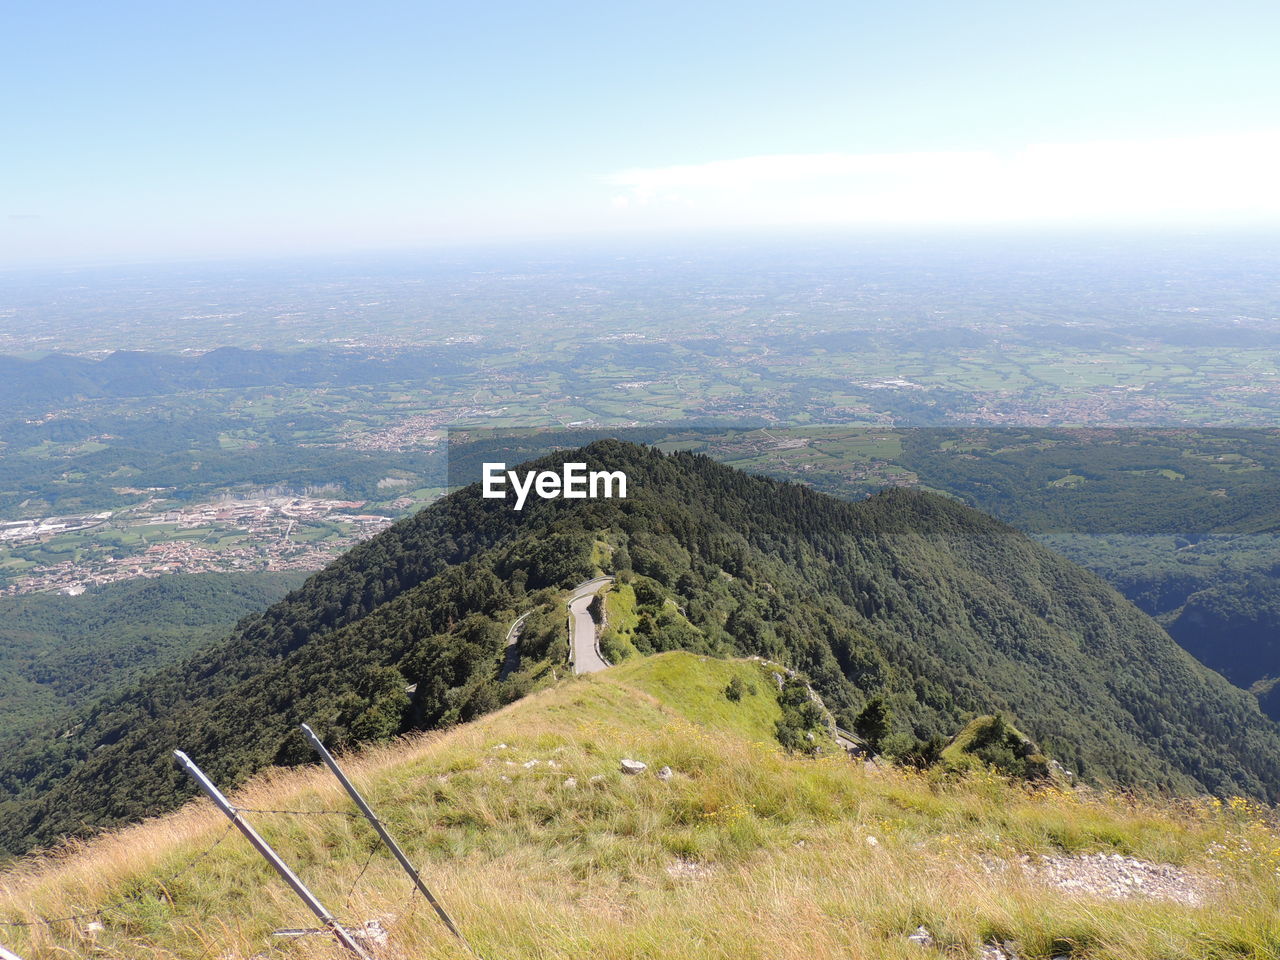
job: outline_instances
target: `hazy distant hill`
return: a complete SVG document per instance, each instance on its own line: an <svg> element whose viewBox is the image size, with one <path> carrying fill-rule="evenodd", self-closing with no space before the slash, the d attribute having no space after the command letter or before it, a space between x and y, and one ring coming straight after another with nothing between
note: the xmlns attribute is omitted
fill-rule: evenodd
<svg viewBox="0 0 1280 960"><path fill-rule="evenodd" d="M405 380L458 372L461 355L455 349L448 359L429 351L402 351L392 356L374 357L353 351L312 349L289 351L254 350L235 347L221 347L193 357L137 351L117 351L99 360L53 353L36 361L0 355L0 408L29 404L104 398L152 396L192 390L274 385L308 386L365 384Z"/></svg>

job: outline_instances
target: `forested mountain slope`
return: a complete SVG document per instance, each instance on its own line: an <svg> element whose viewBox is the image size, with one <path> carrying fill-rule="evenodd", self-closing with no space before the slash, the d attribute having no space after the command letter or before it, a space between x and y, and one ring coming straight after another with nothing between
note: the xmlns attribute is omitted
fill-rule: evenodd
<svg viewBox="0 0 1280 960"><path fill-rule="evenodd" d="M43 594L0 597L0 756L24 737L49 731L68 711L124 687L159 668L185 658L202 645L222 639L241 617L260 612L264 607L279 600L304 579L301 572L180 574L103 585L77 597Z"/></svg>
<svg viewBox="0 0 1280 960"><path fill-rule="evenodd" d="M91 711L72 737L32 746L0 761L0 843L13 852L89 826L120 822L171 807L190 791L167 755L175 746L205 758L206 770L227 785L271 763L303 761L309 755L292 728L305 720L335 745L468 719L520 694L564 649L553 628L526 630L522 671L500 684L497 677L506 626L517 613L552 604L553 592L603 569L626 571L660 600L632 639L640 653L676 648L763 655L805 670L837 716L848 722L872 693L886 696L897 718L899 738L952 734L977 713L1004 712L1064 764L1089 777L1175 789L1275 797L1280 789L1280 736L1251 698L1183 652L1157 625L1094 576L985 515L940 497L897 489L855 504L736 471L704 458L603 440L579 451L562 451L533 465L550 469L569 459L629 473L629 499L532 501L520 513L467 487L350 552L267 612L241 624L230 638Z"/></svg>

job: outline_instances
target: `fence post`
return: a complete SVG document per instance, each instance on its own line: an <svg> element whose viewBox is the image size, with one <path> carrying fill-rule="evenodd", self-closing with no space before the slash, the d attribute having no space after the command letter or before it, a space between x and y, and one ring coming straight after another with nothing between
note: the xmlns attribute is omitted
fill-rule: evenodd
<svg viewBox="0 0 1280 960"><path fill-rule="evenodd" d="M334 918L279 856L240 815L236 809L190 758L181 751L174 750L174 755L180 764L221 811L231 821L330 931L345 948L363 960L373 960L344 927Z"/></svg>
<svg viewBox="0 0 1280 960"><path fill-rule="evenodd" d="M319 738L308 725L302 724L301 730L313 749L337 779L419 890L431 905L444 924L471 953L475 953L452 919L430 891L414 866L363 797L349 779Z"/></svg>
<svg viewBox="0 0 1280 960"><path fill-rule="evenodd" d="M17 954L6 948L2 945L0 945L0 960L23 960Z"/></svg>

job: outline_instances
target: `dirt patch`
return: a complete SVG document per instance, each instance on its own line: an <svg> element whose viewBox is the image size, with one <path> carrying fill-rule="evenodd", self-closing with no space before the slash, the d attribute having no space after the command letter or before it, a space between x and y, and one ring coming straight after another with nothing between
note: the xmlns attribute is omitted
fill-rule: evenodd
<svg viewBox="0 0 1280 960"><path fill-rule="evenodd" d="M1021 857L1021 866L1047 885L1069 892L1115 900L1137 898L1157 899L1189 906L1201 906L1210 900L1220 887L1219 881L1167 864L1158 864L1120 855L1100 853L1070 856Z"/></svg>
<svg viewBox="0 0 1280 960"><path fill-rule="evenodd" d="M707 879L712 873L713 869L710 865L691 860L681 858L666 867L666 872L673 880L692 881Z"/></svg>

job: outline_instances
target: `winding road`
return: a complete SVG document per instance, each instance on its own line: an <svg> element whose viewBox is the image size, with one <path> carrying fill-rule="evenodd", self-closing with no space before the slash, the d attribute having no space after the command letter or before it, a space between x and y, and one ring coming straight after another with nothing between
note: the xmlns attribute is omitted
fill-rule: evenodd
<svg viewBox="0 0 1280 960"><path fill-rule="evenodd" d="M576 674L597 672L611 666L600 654L597 638L597 626L588 609L595 594L602 586L613 582L614 578L610 576L601 576L575 586L568 600L569 658ZM519 638L526 618L534 611L528 611L516 619L508 629L505 640L504 658L499 675L500 681L519 669L520 657Z"/></svg>
<svg viewBox="0 0 1280 960"><path fill-rule="evenodd" d="M533 611L528 611L514 621L506 634L504 650L504 660L499 675L499 680L504 680L512 673L518 669L520 660L520 650L518 641L524 622Z"/></svg>
<svg viewBox="0 0 1280 960"><path fill-rule="evenodd" d="M613 582L614 577L605 576L595 578L575 587L569 600L569 637L571 661L576 674L597 672L611 666L600 654L597 639L597 626L588 609L595 594L603 585Z"/></svg>

